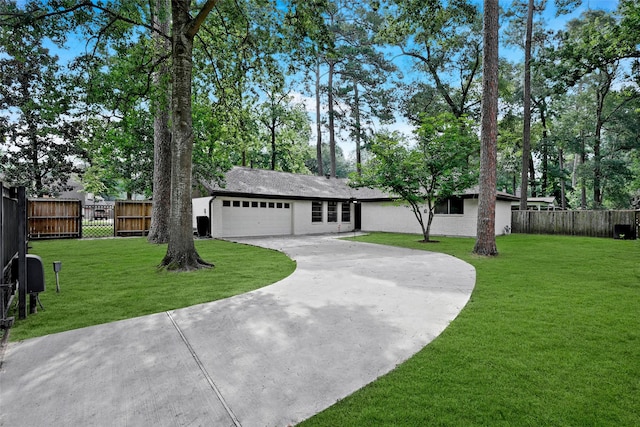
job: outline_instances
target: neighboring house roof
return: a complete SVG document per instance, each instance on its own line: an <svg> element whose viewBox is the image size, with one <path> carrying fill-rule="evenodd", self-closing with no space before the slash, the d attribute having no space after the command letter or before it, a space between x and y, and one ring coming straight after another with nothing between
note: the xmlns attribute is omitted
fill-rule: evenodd
<svg viewBox="0 0 640 427"><path fill-rule="evenodd" d="M364 188L357 189L349 187L348 180L339 178L329 178L317 176L296 174L269 170L234 167L225 174L225 183L221 186L213 182L203 184L212 195L222 195L244 197L257 197L303 199L310 200L318 199L327 200L391 200L389 196L379 190Z"/></svg>
<svg viewBox="0 0 640 427"><path fill-rule="evenodd" d="M528 204L529 203L538 203L555 204L555 197L531 197L527 199Z"/></svg>
<svg viewBox="0 0 640 427"><path fill-rule="evenodd" d="M329 178L311 175L303 175L269 170L240 167L234 167L225 174L225 183L221 186L214 182L202 183L211 195L220 196L280 198L284 199L327 200L345 200L378 201L392 200L396 198L377 189L365 188L353 188L348 185L348 180L339 178ZM478 198L479 187L475 186L464 192L460 197L467 198ZM497 200L517 201L518 198L505 192L497 191Z"/></svg>
<svg viewBox="0 0 640 427"><path fill-rule="evenodd" d="M497 200L510 201L518 201L520 198L513 195L502 191L497 191L496 196ZM479 194L479 185L470 188L465 191L461 196L463 198L477 198Z"/></svg>

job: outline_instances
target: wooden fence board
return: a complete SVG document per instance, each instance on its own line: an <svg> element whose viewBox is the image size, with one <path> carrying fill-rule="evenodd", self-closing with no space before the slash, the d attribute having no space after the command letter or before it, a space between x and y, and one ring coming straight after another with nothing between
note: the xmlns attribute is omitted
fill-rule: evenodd
<svg viewBox="0 0 640 427"><path fill-rule="evenodd" d="M583 211L512 211L512 233L544 234L555 234L613 238L615 225L626 225L637 227L636 223L639 212L631 210L607 211Z"/></svg>
<svg viewBox="0 0 640 427"><path fill-rule="evenodd" d="M117 201L115 205L115 236L143 236L148 234L150 227L151 221L152 205L152 201Z"/></svg>
<svg viewBox="0 0 640 427"><path fill-rule="evenodd" d="M28 231L29 239L68 238L80 238L82 235L82 208L80 200L62 199L31 199L28 203Z"/></svg>

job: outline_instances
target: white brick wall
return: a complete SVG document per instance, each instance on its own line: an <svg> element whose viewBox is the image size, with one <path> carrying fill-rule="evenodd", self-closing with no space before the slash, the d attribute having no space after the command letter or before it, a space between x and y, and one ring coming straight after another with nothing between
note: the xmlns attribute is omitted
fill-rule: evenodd
<svg viewBox="0 0 640 427"><path fill-rule="evenodd" d="M362 231L378 231L421 234L422 230L414 214L408 205L401 205L390 202L363 202L362 207ZM476 231L478 203L477 199L464 199L464 215L434 215L430 232L432 235L455 236L476 237ZM504 234L504 227L511 224L511 211L510 202L504 201L498 201L496 205L496 235ZM426 226L427 216L423 209L423 218Z"/></svg>

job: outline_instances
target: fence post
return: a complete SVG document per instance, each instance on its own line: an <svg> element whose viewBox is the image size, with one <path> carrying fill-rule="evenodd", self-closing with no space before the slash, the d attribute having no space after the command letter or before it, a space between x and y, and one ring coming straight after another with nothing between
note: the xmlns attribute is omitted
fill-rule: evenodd
<svg viewBox="0 0 640 427"><path fill-rule="evenodd" d="M18 273L19 286L18 305L19 319L25 319L27 314L26 311L27 279L26 257L27 247L27 206L26 191L25 187L18 187Z"/></svg>
<svg viewBox="0 0 640 427"><path fill-rule="evenodd" d="M78 215L77 220L79 236L78 238L82 239L83 237L83 229L84 209L83 202L80 200L78 200Z"/></svg>

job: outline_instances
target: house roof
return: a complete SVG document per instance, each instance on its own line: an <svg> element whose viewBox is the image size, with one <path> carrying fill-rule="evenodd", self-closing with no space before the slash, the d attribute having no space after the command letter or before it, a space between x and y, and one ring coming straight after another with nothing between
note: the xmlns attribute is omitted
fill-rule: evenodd
<svg viewBox="0 0 640 427"><path fill-rule="evenodd" d="M520 198L513 195L502 191L497 191L496 196L497 200L510 201L518 201ZM465 191L461 196L463 198L477 198L479 194L479 185L470 188Z"/></svg>
<svg viewBox="0 0 640 427"><path fill-rule="evenodd" d="M388 195L376 189L362 188L358 189L349 187L347 179L322 177L318 176L297 174L268 170L239 167L234 167L225 174L225 181L222 186L212 182L203 184L212 195L221 195L247 197L263 197L276 198L338 200L391 200Z"/></svg>
<svg viewBox="0 0 640 427"><path fill-rule="evenodd" d="M540 203L555 204L555 197L550 196L552 197L529 197L527 200L528 203Z"/></svg>
<svg viewBox="0 0 640 427"><path fill-rule="evenodd" d="M234 167L225 174L225 181L222 186L212 181L203 184L211 195L221 196L281 198L282 199L335 200L385 201L397 198L377 189L365 188L353 188L348 185L348 180L339 178L329 178L311 175L305 175L261 169L255 169L243 167ZM460 197L467 198L477 198L480 187L476 186L465 191ZM498 190L497 195L498 200L517 201L517 197Z"/></svg>

